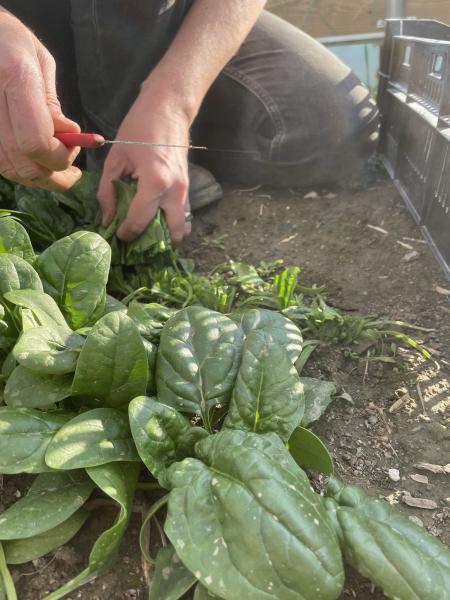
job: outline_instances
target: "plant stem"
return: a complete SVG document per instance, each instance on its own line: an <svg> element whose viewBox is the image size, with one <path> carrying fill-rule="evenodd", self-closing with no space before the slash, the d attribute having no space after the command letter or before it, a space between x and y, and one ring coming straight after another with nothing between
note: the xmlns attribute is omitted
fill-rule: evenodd
<svg viewBox="0 0 450 600"><path fill-rule="evenodd" d="M7 600L17 600L17 595L14 583L6 563L6 561L2 545L0 542L0 577L2 578L4 587L5 588Z"/></svg>
<svg viewBox="0 0 450 600"><path fill-rule="evenodd" d="M147 548L145 546L144 541L146 528L150 521L158 511L161 508L168 502L169 494L167 494L161 498L153 504L146 515L142 524L139 536L139 542L142 553L146 561L153 565L157 563L150 555Z"/></svg>

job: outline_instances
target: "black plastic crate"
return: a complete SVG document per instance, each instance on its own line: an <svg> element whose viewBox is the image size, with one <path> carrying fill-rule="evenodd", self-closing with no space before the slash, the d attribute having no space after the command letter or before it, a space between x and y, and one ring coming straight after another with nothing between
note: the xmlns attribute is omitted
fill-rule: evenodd
<svg viewBox="0 0 450 600"><path fill-rule="evenodd" d="M388 20L386 28L386 38L381 57L380 80L378 99L381 114L380 153L387 169L445 272L450 279L450 26L435 21L407 19L403 20Z"/></svg>

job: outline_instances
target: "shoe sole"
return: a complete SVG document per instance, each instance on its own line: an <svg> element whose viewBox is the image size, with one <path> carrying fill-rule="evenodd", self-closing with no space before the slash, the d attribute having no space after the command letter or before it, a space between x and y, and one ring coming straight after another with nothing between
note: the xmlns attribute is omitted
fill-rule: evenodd
<svg viewBox="0 0 450 600"><path fill-rule="evenodd" d="M207 206L219 200L223 197L223 191L221 186L217 182L195 193L195 197L190 200L191 207L191 211L195 211L202 208Z"/></svg>

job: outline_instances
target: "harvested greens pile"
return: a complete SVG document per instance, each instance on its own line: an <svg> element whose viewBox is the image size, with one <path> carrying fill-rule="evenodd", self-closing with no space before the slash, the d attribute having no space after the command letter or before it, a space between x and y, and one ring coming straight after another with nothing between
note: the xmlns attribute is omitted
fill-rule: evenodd
<svg viewBox="0 0 450 600"><path fill-rule="evenodd" d="M94 497L104 497L119 507L115 523L94 542L85 570L45 600L59 599L112 568L131 515L136 492L145 493L150 506L139 534L142 551L149 564L155 563L150 600L176 600L188 592L196 600L211 598L257 600L336 600L344 584L343 559L384 590L388 597L399 600L447 600L450 596L450 550L400 514L387 502L366 496L362 490L342 484L334 478L331 457L321 442L307 427L322 415L335 391L332 383L300 376L313 349L323 341L341 342L351 356L353 343L362 336L370 340L399 339L416 344L390 322L346 316L326 304L322 289L298 286L298 270L275 263L255 267L237 263L222 265L206 277L194 273L191 263L181 259L171 250L164 221L159 215L140 239L126 247L113 235L133 195L133 186L118 182L119 214L109 230L101 229L95 195L98 177L87 174L72 192L64 194L33 191L1 181L0 254L0 474L13 475L24 473L36 475L26 495L0 514L0 600L17 598L8 566L34 560L68 542L88 519L96 519ZM312 469L331 476L323 495L314 491L304 469ZM148 545L148 528L162 521L161 542Z"/></svg>

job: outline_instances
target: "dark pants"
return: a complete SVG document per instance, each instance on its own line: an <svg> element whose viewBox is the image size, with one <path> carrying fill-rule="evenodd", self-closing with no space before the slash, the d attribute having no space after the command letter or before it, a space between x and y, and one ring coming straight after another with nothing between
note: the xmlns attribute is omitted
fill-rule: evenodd
<svg viewBox="0 0 450 600"><path fill-rule="evenodd" d="M256 150L261 158L230 153L212 152L197 152L189 158L207 167L221 180L250 184L265 183L280 186L309 186L332 182L347 177L362 165L375 148L378 135L378 116L376 106L367 89L350 70L325 48L295 27L265 11L238 52L221 73L207 95L192 129L192 143L214 148ZM56 57L58 65L58 87L64 110L90 128L113 137L144 80L168 48L193 0L65 0L13 1L1 2L31 27ZM87 161L91 166L101 162L101 154L97 153Z"/></svg>

